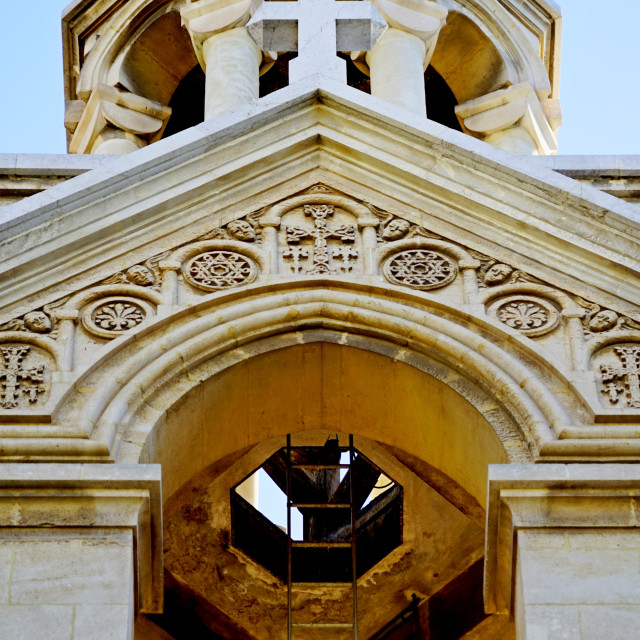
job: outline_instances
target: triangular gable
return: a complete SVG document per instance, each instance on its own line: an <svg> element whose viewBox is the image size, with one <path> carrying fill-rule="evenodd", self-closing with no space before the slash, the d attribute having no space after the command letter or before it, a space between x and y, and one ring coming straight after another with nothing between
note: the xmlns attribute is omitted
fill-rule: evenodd
<svg viewBox="0 0 640 640"><path fill-rule="evenodd" d="M600 296L599 302L633 312L640 288L634 276L638 268L640 217L637 208L582 184L463 135L407 113L403 122L396 121L397 109L351 88L312 78L307 84L293 86L112 163L0 211L0 240L3 319L7 319L157 255L170 248L320 181L385 210L424 223L433 231L526 269L532 274L583 295Z"/></svg>

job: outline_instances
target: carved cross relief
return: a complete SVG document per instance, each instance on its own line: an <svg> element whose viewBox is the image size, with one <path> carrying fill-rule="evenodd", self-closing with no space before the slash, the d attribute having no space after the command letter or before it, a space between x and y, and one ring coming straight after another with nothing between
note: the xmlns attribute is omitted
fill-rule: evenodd
<svg viewBox="0 0 640 640"><path fill-rule="evenodd" d="M622 366L616 366L609 364L602 364L600 368L604 386L602 390L608 397L611 404L618 404L621 398L626 398L628 407L640 408L640 345L636 346L615 347L614 351L620 360Z"/></svg>
<svg viewBox="0 0 640 640"><path fill-rule="evenodd" d="M0 379L2 387L0 391L0 406L4 409L13 409L17 407L23 394L27 396L30 403L35 403L39 394L44 393L44 364L27 369L23 368L23 360L30 351L30 347L24 346L7 346L0 348L4 364L0 369Z"/></svg>
<svg viewBox="0 0 640 640"><path fill-rule="evenodd" d="M312 275L334 274L351 272L355 261L359 256L359 252L353 246L356 239L356 227L352 225L330 225L329 220L335 215L335 206L324 204L320 205L304 205L304 215L313 219L313 228L304 228L300 226L286 226L286 239L287 247L282 254L285 259L290 259L292 271L296 274L303 272ZM300 244L305 240L313 240L313 246L304 246ZM330 246L329 240L336 240L340 243L336 246Z"/></svg>
<svg viewBox="0 0 640 640"><path fill-rule="evenodd" d="M385 21L369 0L352 1L318 0L298 0L294 2L263 2L246 27L262 51L298 51L298 56L290 62L289 73L290 82L295 82L320 73L346 84L346 63L335 55L337 51L370 51L386 28Z"/></svg>

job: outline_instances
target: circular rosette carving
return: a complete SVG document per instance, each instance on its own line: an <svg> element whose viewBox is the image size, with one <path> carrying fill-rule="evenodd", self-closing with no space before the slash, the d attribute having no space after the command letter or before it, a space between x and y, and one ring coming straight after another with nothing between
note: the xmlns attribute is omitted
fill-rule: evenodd
<svg viewBox="0 0 640 640"><path fill-rule="evenodd" d="M436 289L448 285L456 278L458 271L456 263L448 257L438 252L424 249L411 249L394 254L384 263L383 272L386 278L392 283L423 290Z"/></svg>
<svg viewBox="0 0 640 640"><path fill-rule="evenodd" d="M213 291L242 286L250 283L256 278L258 270L256 264L249 258L242 254L230 251L217 250L202 253L192 258L183 265L183 275L186 281L195 287L207 291Z"/></svg>
<svg viewBox="0 0 640 640"><path fill-rule="evenodd" d="M154 309L150 304L137 298L122 296L115 296L97 300L86 307L82 313L82 323L86 330L95 335L105 338L114 338L134 329L148 317L154 315Z"/></svg>
<svg viewBox="0 0 640 640"><path fill-rule="evenodd" d="M495 301L488 309L488 314L495 319L529 337L541 336L552 331L558 326L561 316L557 308L547 300L535 296L521 295L515 295Z"/></svg>

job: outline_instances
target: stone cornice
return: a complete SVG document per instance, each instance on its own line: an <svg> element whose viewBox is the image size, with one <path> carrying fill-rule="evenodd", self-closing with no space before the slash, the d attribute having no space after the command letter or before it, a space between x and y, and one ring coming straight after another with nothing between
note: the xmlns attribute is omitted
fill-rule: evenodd
<svg viewBox="0 0 640 640"><path fill-rule="evenodd" d="M159 465L51 464L23 465L25 464L0 464L0 529L35 528L45 527L49 530L65 528L130 529L134 537L135 559L134 575L136 583L138 609L145 612L158 613L162 611L163 591L162 536L162 503Z"/></svg>
<svg viewBox="0 0 640 640"><path fill-rule="evenodd" d="M638 528L640 524L637 513L640 499L640 469L637 465L615 464L542 464L538 465L490 465L489 476L485 568L485 607L488 612L502 612L513 610L514 570L517 554L517 531L523 529L613 528Z"/></svg>

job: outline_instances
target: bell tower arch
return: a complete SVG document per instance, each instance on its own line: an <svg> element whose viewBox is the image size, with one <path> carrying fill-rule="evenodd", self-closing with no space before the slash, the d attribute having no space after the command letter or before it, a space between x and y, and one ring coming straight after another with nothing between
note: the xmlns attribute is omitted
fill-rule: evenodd
<svg viewBox="0 0 640 640"><path fill-rule="evenodd" d="M163 138L174 107L180 112L168 129L172 133L202 118L209 119L260 98L259 77L270 69L279 56L285 60L280 78L264 83L263 88L283 86L287 74L294 83L315 74L331 78L327 65L312 68L318 55L298 52L298 29L316 31L315 23L324 12L312 14L305 4L317 0L299 0L301 14L298 20L295 7L266 2L207 0L140 0L125 3L103 0L89 4L80 2L69 6L64 17L68 145L71 153L124 154ZM373 96L427 119L427 103L432 105L432 115L445 124L516 154L555 154L560 114L558 98L559 36L560 15L554 5L536 0L399 0L368 0L350 17L337 15L348 10L345 4L327 24L335 31L330 49L351 60L363 75L351 83L370 91ZM344 62L333 54L337 82L345 83ZM187 100L203 102L188 109ZM204 82L204 93L196 86ZM291 66L293 75L283 69Z"/></svg>

